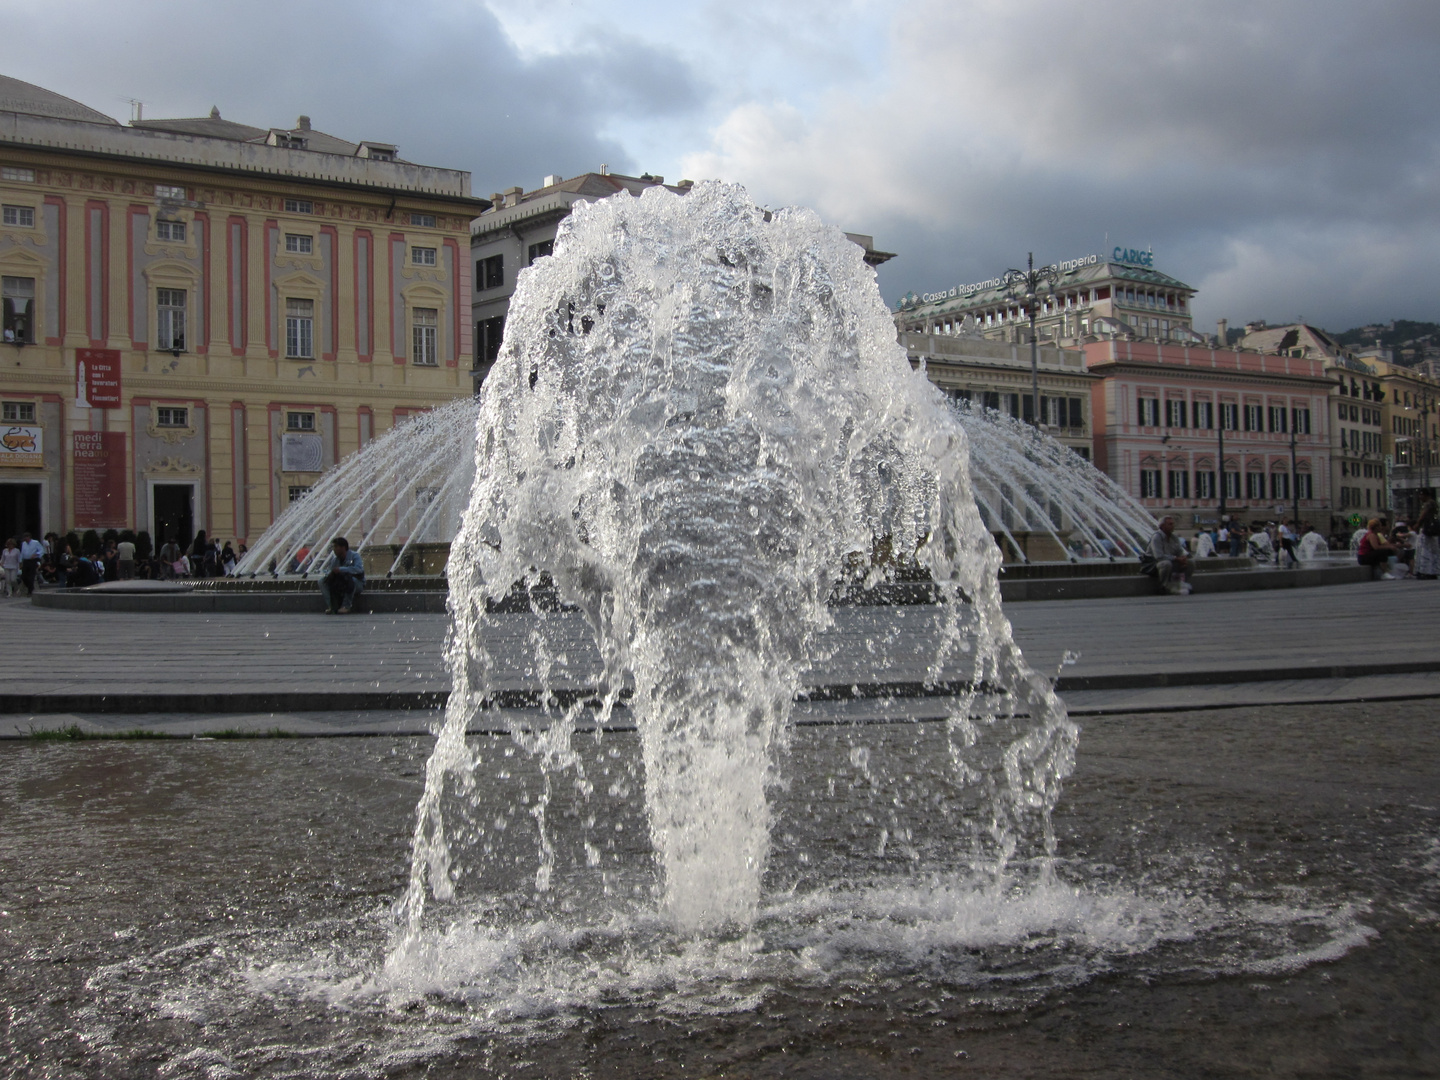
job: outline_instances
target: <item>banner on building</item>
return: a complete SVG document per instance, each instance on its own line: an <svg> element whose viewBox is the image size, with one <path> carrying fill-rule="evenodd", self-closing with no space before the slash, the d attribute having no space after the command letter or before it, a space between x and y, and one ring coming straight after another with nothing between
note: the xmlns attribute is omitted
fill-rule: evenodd
<svg viewBox="0 0 1440 1080"><path fill-rule="evenodd" d="M0 467L27 467L40 468L44 467L43 452L43 428L35 425L21 424L0 424Z"/></svg>
<svg viewBox="0 0 1440 1080"><path fill-rule="evenodd" d="M108 409L121 407L121 369L120 352L116 350L87 348L76 350L76 407Z"/></svg>
<svg viewBox="0 0 1440 1080"><path fill-rule="evenodd" d="M284 433L282 437L282 471L291 472L319 472L323 470L323 446L321 434Z"/></svg>
<svg viewBox="0 0 1440 1080"><path fill-rule="evenodd" d="M127 526L126 497L126 459L127 435L123 432L100 432L78 431L73 434L74 490L75 523L78 528L122 528Z"/></svg>

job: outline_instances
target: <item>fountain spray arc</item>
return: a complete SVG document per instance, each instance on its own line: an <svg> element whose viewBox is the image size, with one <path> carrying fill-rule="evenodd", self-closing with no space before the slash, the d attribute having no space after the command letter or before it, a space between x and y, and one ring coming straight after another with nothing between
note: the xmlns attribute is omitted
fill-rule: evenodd
<svg viewBox="0 0 1440 1080"><path fill-rule="evenodd" d="M510 311L505 344L485 387L476 430L475 487L449 563L453 689L418 811L410 887L398 910L405 928L417 930L429 896L454 897L457 828L447 831L446 799L464 797L476 763L464 736L480 711L495 711L499 665L487 642L487 602L543 572L585 614L605 666L597 703L602 727L625 692L640 735L646 806L666 917L683 933L751 923L758 911L771 822L766 796L804 670L817 659L818 634L831 623L826 601L847 558L884 534L915 554L943 592L927 677L936 681L963 664L970 688L955 699L951 724L956 786L978 793L975 831L1000 864L1027 844L1049 851L1049 815L1072 763L1075 732L1047 680L1029 670L1011 638L998 595L999 551L975 508L964 428L936 390L910 367L859 248L807 210L763 211L738 187L707 182L681 197L661 189L578 207L561 229L554 254L522 274ZM568 741L591 715L582 701L563 709L551 701L548 727L514 731L519 742L548 763L546 789L531 812L541 831L538 889L546 889L551 854L543 820L551 773L580 767ZM549 661L537 656L536 672L545 683Z"/></svg>

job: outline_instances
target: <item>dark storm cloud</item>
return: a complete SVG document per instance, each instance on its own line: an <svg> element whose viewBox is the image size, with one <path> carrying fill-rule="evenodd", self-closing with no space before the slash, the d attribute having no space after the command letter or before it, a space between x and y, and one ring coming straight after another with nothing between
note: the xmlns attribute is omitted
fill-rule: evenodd
<svg viewBox="0 0 1440 1080"><path fill-rule="evenodd" d="M431 5L323 0L260 0L244 3L203 4L166 1L133 7L96 3L3 6L8 11L5 71L126 119L129 97L144 100L146 117L202 115L217 104L225 117L258 126L290 126L304 112L318 129L352 140L367 138L400 144L402 156L421 163L470 169L479 195L516 184L534 187L546 173L575 174L606 163L618 172L633 165L624 147L600 134L613 117L671 116L699 106L703 90L685 65L672 54L619 34L601 35L564 54L521 59L491 14L479 3Z"/></svg>
<svg viewBox="0 0 1440 1080"><path fill-rule="evenodd" d="M902 256L880 271L886 297L985 278L1034 252L1044 261L1100 250L1107 244L1154 245L1160 267L1200 287L1201 316L1311 318L1338 326L1397 316L1440 318L1433 280L1440 271L1440 117L1440 5L1416 0L1360 4L1333 0L1159 4L1146 0L934 2L908 6L895 19L889 63L893 84L876 96L837 94L826 113L801 125L778 109L737 110L717 131L717 153L693 157L690 172L708 170L746 181L767 201L817 202L829 217L866 232Z"/></svg>

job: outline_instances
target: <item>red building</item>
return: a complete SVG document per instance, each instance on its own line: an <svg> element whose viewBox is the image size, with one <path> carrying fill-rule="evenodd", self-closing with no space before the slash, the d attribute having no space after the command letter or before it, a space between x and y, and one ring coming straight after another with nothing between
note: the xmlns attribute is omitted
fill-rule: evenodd
<svg viewBox="0 0 1440 1080"><path fill-rule="evenodd" d="M1328 401L1333 382L1326 377L1323 360L1198 346L1109 339L1083 344L1088 371L1102 377L1092 388L1095 463L1158 516L1172 515L1182 531L1219 521L1223 494L1224 512L1247 523L1292 517L1298 500L1299 518L1325 530L1330 519Z"/></svg>

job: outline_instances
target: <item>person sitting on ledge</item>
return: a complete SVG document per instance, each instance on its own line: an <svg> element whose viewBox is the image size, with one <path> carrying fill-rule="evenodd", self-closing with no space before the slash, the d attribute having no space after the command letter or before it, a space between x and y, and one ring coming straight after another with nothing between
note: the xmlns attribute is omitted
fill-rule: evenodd
<svg viewBox="0 0 1440 1080"><path fill-rule="evenodd" d="M1159 528L1152 537L1141 559L1140 566L1142 572L1154 577L1159 591L1175 595L1188 595L1192 589L1186 579L1189 567L1188 556L1180 539L1173 535L1175 524L1173 517L1167 516L1161 520Z"/></svg>
<svg viewBox="0 0 1440 1080"><path fill-rule="evenodd" d="M1357 547L1357 560L1360 565L1372 567L1372 577L1380 577L1385 580L1392 580L1394 575L1387 571L1390 560L1398 553L1382 531L1382 520L1374 517L1368 522L1367 530L1361 538Z"/></svg>
<svg viewBox="0 0 1440 1080"><path fill-rule="evenodd" d="M333 554L328 571L320 582L320 590L325 601L327 614L347 614L351 612L355 598L363 591L364 579L363 563L358 553L351 550L345 537L335 537L332 542Z"/></svg>

